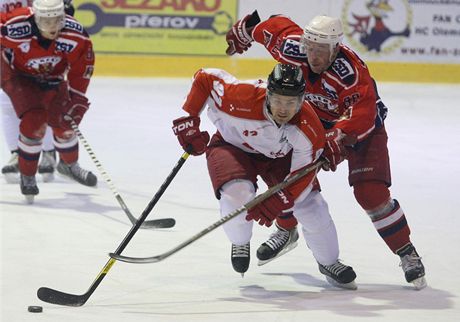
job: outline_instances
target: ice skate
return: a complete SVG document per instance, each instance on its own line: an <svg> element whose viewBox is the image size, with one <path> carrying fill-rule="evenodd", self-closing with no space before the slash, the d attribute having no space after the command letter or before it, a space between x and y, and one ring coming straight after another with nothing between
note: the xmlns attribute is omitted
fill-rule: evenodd
<svg viewBox="0 0 460 322"><path fill-rule="evenodd" d="M339 260L337 262L331 265L323 265L318 262L320 272L325 275L328 282L332 285L341 288L353 290L357 290L357 286L355 282L356 274L352 267L342 264Z"/></svg>
<svg viewBox="0 0 460 322"><path fill-rule="evenodd" d="M71 164L67 164L60 160L57 166L57 171L61 174L70 178L84 185L92 187L97 185L97 177L91 172L80 167L77 161Z"/></svg>
<svg viewBox="0 0 460 322"><path fill-rule="evenodd" d="M297 246L297 241L299 237L298 232L296 227L288 231L282 228L277 225L278 230L271 235L269 239L260 246L257 251L257 258L259 259L258 266L262 266L263 265L288 252L293 249Z"/></svg>
<svg viewBox="0 0 460 322"><path fill-rule="evenodd" d="M2 167L2 173L4 176L7 183L19 183L19 176L18 155L18 151L11 151L11 155L10 159L6 165Z"/></svg>
<svg viewBox="0 0 460 322"><path fill-rule="evenodd" d="M41 160L38 167L38 173L42 175L42 178L44 182L49 182L54 180L54 173L56 166L56 154L55 150L51 150L49 151L43 151L41 156Z"/></svg>
<svg viewBox="0 0 460 322"><path fill-rule="evenodd" d="M39 194L39 190L37 186L35 176L26 176L21 174L20 177L20 186L22 194L25 196L27 203L32 204L34 201L34 196Z"/></svg>
<svg viewBox="0 0 460 322"><path fill-rule="evenodd" d="M231 260L233 268L236 272L241 273L242 277L244 277L244 274L248 269L250 261L250 245L248 242L247 244L239 246L239 245L232 244L231 253Z"/></svg>
<svg viewBox="0 0 460 322"><path fill-rule="evenodd" d="M421 258L416 251L412 244L409 244L397 252L401 259L400 265L404 272L407 283L413 283L415 289L419 290L425 288L427 285L425 277L425 271L423 263L421 262Z"/></svg>

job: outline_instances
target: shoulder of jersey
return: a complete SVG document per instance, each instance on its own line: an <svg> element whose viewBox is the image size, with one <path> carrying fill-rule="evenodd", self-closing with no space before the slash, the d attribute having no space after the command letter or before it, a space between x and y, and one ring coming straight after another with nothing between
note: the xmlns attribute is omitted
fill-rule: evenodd
<svg viewBox="0 0 460 322"><path fill-rule="evenodd" d="M351 86L356 83L357 79L359 78L360 70L367 69L365 64L352 50L347 47L342 45L339 53L333 63L329 72L332 76L336 78L337 82L342 84L345 86Z"/></svg>
<svg viewBox="0 0 460 322"><path fill-rule="evenodd" d="M30 19L33 14L31 8L19 8L14 11L13 15L7 17L8 18L2 26L1 31L3 37L7 37L13 40L21 40L29 38L33 35L33 31L32 24Z"/></svg>
<svg viewBox="0 0 460 322"><path fill-rule="evenodd" d="M65 26L63 30L61 32L65 33L69 33L78 35L83 36L87 38L89 38L89 36L81 23L80 23L73 17L69 15L66 15Z"/></svg>
<svg viewBox="0 0 460 322"><path fill-rule="evenodd" d="M305 53L301 51L300 40L301 35L300 34L298 35L290 35L285 38L281 47L281 51L282 55L288 58L295 60L301 61L305 61L307 57Z"/></svg>

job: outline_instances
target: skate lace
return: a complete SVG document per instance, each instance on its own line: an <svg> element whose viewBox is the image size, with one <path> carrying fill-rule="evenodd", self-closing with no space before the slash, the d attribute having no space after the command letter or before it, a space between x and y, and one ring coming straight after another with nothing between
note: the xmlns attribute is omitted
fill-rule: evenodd
<svg viewBox="0 0 460 322"><path fill-rule="evenodd" d="M70 168L71 171L74 176L84 179L86 179L90 171L84 169L80 167L78 163L75 163L71 165Z"/></svg>
<svg viewBox="0 0 460 322"><path fill-rule="evenodd" d="M248 257L249 255L249 244L244 244L246 245L232 245L232 257Z"/></svg>
<svg viewBox="0 0 460 322"><path fill-rule="evenodd" d="M349 267L345 265L337 261L337 262L331 265L322 265L324 268L336 276L337 276L348 268Z"/></svg>
<svg viewBox="0 0 460 322"><path fill-rule="evenodd" d="M265 242L271 249L275 250L285 245L289 239L290 234L288 231L280 230L279 228L276 232L272 233L269 239Z"/></svg>
<svg viewBox="0 0 460 322"><path fill-rule="evenodd" d="M419 256L414 252L411 253L402 257L401 256L401 261L399 265L400 266L401 266L404 272L410 271L421 267L421 257Z"/></svg>

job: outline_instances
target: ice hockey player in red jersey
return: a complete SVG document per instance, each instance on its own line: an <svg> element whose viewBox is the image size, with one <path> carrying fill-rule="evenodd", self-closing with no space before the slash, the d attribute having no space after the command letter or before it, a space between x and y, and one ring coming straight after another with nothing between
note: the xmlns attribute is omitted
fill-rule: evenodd
<svg viewBox="0 0 460 322"><path fill-rule="evenodd" d="M206 154L208 168L214 191L220 204L221 216L225 216L255 198L258 175L270 187L282 181L288 176L317 161L323 150L325 140L324 131L318 118L309 104L304 101L305 82L300 67L284 64L277 64L269 76L267 84L261 81L240 81L223 70L215 69L202 69L195 74L191 89L182 108L190 115L173 120L173 130L183 148L193 147L192 155ZM243 274L248 270L250 259L250 242L254 220L268 227L280 213L294 212L301 225L305 240L318 263L320 271L332 285L356 290L355 279L356 275L352 268L338 261L339 252L337 234L326 203L319 192L315 179L316 170L295 183L223 225L224 230L231 243L231 261L235 271ZM217 129L208 146L209 134L200 130L200 116L204 109Z"/></svg>
<svg viewBox="0 0 460 322"><path fill-rule="evenodd" d="M81 24L64 12L64 4L62 0L34 0L32 8L22 8L14 11L7 19L3 19L0 25L2 46L2 69L1 82L2 88L11 100L17 115L20 119L19 156L20 188L29 202L33 202L33 197L39 193L35 177L43 138L47 124L52 127L55 140L55 146L61 158L57 167L57 171L85 185L94 187L97 183L97 177L90 172L81 168L78 163L78 140L71 127L71 120L79 125L90 104L85 95L94 67L94 55L91 41Z"/></svg>
<svg viewBox="0 0 460 322"><path fill-rule="evenodd" d="M322 15L314 17L303 29L286 16L278 15L261 22L257 10L237 22L227 34L228 54L242 53L248 49L254 41L262 44L275 59L281 62L294 64L302 68L307 85L305 99L310 102L326 130L326 143L323 155L330 163L325 170L335 171L338 164L347 158L349 170L349 184L353 187L356 200L366 212L374 224L375 228L392 252L400 256L401 264L407 282L412 282L418 290L426 286L424 266L410 239L410 230L403 211L397 200L392 198L388 188L391 184L390 167L387 143L387 135L384 124L387 109L378 95L376 86L365 63L349 48L342 44L343 33L341 19ZM282 216L277 219L278 231L258 249L258 254L276 257L282 248L290 242L296 222L292 216Z"/></svg>
<svg viewBox="0 0 460 322"><path fill-rule="evenodd" d="M19 183L18 150L19 126L20 120L16 114L13 106L7 94L0 88L0 110L3 132L6 142L6 147L10 150L11 156L7 164L2 167L1 171L7 183ZM48 182L54 180L54 172L57 164L56 159L56 154L53 140L52 129L47 127L43 141L42 151L39 165L38 166L38 173L41 173L43 182ZM19 8L32 7L32 0L0 0L0 15L4 15L2 19L6 19L13 11ZM74 8L70 0L64 0L65 10L67 14L73 15Z"/></svg>

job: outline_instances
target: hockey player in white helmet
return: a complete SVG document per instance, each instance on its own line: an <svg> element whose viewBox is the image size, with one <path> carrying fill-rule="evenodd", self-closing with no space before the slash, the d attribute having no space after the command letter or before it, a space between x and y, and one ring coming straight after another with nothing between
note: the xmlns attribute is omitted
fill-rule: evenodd
<svg viewBox="0 0 460 322"><path fill-rule="evenodd" d="M56 149L59 153L60 160L56 168L58 172L84 185L97 186L97 177L89 171L81 168L78 162L79 153L77 137L72 129L72 121L79 125L90 104L85 94L94 68L94 54L89 36L79 22L69 15L65 16L65 8L62 0L35 0L32 8L21 8L11 13L6 20L1 22L2 58L1 86L11 100L16 113L20 119L18 152L21 192L30 203L39 192L35 176L37 171L40 152L47 124L52 128ZM17 38L16 30L25 26L22 36Z"/></svg>
<svg viewBox="0 0 460 322"><path fill-rule="evenodd" d="M352 186L355 198L372 222L377 232L391 251L399 256L406 281L414 284L415 288L420 289L426 286L424 266L410 238L410 229L403 211L397 200L392 197L389 188L391 184L390 164L387 143L388 138L384 123L387 112L387 108L379 97L376 85L366 65L354 51L342 44L343 31L340 19L324 15L315 16L303 29L286 16L276 15L262 22L256 11L236 22L226 35L228 46L226 54L244 53L254 41L262 44L274 58L280 62L301 66L306 82L306 92L305 99L311 103L326 130L326 145L322 156L329 161L323 169L334 171L342 161L347 160L349 171L348 184ZM296 218L281 215L277 220L278 231L258 249L258 254L273 258L279 255L292 239L292 230L296 229Z"/></svg>
<svg viewBox="0 0 460 322"><path fill-rule="evenodd" d="M301 39L301 44L300 51L307 53L308 61L312 71L318 74L328 69L335 59L340 50L340 45L343 38L343 29L340 19L322 15L321 16L317 16L309 23L305 26L303 35Z"/></svg>
<svg viewBox="0 0 460 322"><path fill-rule="evenodd" d="M0 88L0 109L2 126L7 148L11 153L11 157L7 164L2 167L1 171L8 183L15 183L19 182L18 154L19 120L8 96ZM40 163L37 171L43 176L43 181L47 182L54 179L54 173L56 165L56 155L51 128L47 127L46 133L43 139L43 144ZM5 14L19 8L28 7L32 6L32 0L0 0L0 12ZM74 10L71 0L64 0L65 12L73 16Z"/></svg>

